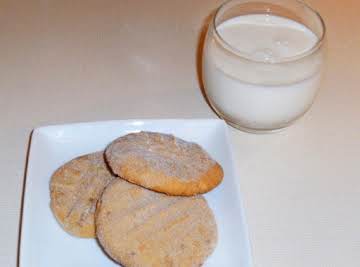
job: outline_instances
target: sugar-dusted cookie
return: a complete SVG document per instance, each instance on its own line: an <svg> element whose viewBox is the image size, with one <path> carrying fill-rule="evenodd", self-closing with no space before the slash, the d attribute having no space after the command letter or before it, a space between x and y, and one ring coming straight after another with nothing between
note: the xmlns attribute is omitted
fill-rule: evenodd
<svg viewBox="0 0 360 267"><path fill-rule="evenodd" d="M220 165L208 155L208 153L197 144L185 141L172 135L150 132L142 132L138 133L132 133L119 138L112 142L107 148L105 153L107 161L113 172L124 179L147 188L153 190L171 195L181 195L188 196L206 192L214 188L222 181L223 175L223 171Z"/></svg>
<svg viewBox="0 0 360 267"><path fill-rule="evenodd" d="M51 198L51 208L59 224L69 233L75 236L88 238L95 237L95 228L94 215L97 202L103 190L114 177L107 168L104 159L103 151L75 158L62 166L52 175L50 184Z"/></svg>
<svg viewBox="0 0 360 267"><path fill-rule="evenodd" d="M200 266L213 251L217 241L217 231L215 219L205 199L201 196L184 197L178 196L170 196L152 191L120 179L115 179L105 189L97 205L96 218L96 232L99 242L110 257L124 266L129 267L185 267Z"/></svg>

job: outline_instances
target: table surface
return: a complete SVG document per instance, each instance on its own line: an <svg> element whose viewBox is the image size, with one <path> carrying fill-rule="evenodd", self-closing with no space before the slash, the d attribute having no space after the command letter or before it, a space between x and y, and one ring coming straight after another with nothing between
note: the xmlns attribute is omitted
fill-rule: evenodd
<svg viewBox="0 0 360 267"><path fill-rule="evenodd" d="M0 0L0 159L1 167L0 190L0 235L3 241L0 247L0 267L16 266L19 218L26 157L30 132L34 128L42 125L86 121L138 118L212 118L216 117L206 103L199 88L196 64L199 47L199 37L208 16L221 0L175 1L156 0L152 1L109 0L105 1L42 1L38 0L20 1ZM310 267L360 267L360 104L360 21L358 13L360 2L355 0L338 1L312 0L308 2L320 11L327 25L327 60L325 76L318 96L311 110L296 124L280 133L265 135L253 135L230 129L249 229L255 266L260 267Z"/></svg>

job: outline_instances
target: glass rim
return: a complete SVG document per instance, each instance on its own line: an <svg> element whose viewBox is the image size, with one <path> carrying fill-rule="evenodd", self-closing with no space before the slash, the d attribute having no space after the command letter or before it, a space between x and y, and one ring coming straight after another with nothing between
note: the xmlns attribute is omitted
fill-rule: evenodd
<svg viewBox="0 0 360 267"><path fill-rule="evenodd" d="M326 26L324 21L319 12L303 1L301 0L292 0L303 6L312 12L319 20L321 25L322 31L321 35L315 44L310 48L304 52L293 56L287 57L283 57L278 60L274 61L258 60L249 56L245 53L239 50L227 42L220 34L217 29L216 24L216 20L218 17L220 12L227 7L227 5L237 0L228 0L221 4L217 9L211 21L212 27L214 31L215 36L223 47L233 54L246 60L258 63L267 64L276 64L296 61L300 59L304 58L312 54L318 50L322 45L325 38ZM256 14L261 14L259 13L253 13Z"/></svg>

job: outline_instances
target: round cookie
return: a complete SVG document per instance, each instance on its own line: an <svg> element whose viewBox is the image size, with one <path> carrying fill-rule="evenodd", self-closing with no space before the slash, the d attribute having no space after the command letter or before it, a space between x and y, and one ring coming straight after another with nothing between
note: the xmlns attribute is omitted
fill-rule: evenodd
<svg viewBox="0 0 360 267"><path fill-rule="evenodd" d="M75 236L90 238L95 237L95 223L94 216L97 202L101 194L104 189L114 177L107 168L104 158L103 152L99 152L75 158L62 166L54 172L51 179L50 186L51 201L50 205L53 213L59 223L65 231Z"/></svg>
<svg viewBox="0 0 360 267"><path fill-rule="evenodd" d="M223 171L220 165L209 156L198 144L185 141L172 135L150 132L140 132L126 135L115 140L108 146L105 152L106 159L113 172L123 178L131 182L149 189L171 195L178 195L189 196L209 191L215 187L222 181L223 175Z"/></svg>
<svg viewBox="0 0 360 267"><path fill-rule="evenodd" d="M166 266L179 267L201 266L214 249L217 241L217 231L215 219L205 199L201 196L186 197L170 196L152 191L120 179L115 179L105 189L97 205L96 218L96 233L99 241L109 256L122 265L128 267L162 267Z"/></svg>

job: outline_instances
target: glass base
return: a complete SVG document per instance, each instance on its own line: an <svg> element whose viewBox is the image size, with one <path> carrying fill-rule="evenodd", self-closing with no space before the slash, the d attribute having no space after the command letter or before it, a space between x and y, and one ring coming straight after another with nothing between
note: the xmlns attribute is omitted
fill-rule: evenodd
<svg viewBox="0 0 360 267"><path fill-rule="evenodd" d="M227 124L236 129L245 132L255 134L268 134L280 132L284 130L292 125L304 116L310 108L312 104L312 103L300 114L296 117L290 121L277 127L271 128L254 128L246 127L235 122L228 118L224 115L217 109L215 104L212 101L206 93L205 96L209 106L219 118L223 119Z"/></svg>
<svg viewBox="0 0 360 267"><path fill-rule="evenodd" d="M284 130L286 128L292 124L289 124L280 128L270 129L256 129L244 127L234 123L221 116L220 116L227 124L236 129L245 132L255 134L268 134L280 132Z"/></svg>

